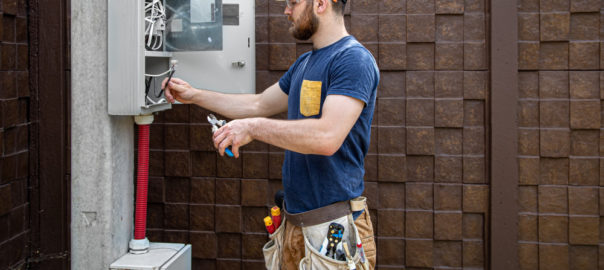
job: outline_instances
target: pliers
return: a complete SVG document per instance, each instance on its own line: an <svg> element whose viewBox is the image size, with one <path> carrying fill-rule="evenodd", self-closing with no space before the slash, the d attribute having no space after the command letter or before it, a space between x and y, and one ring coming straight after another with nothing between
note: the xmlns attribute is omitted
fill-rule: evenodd
<svg viewBox="0 0 604 270"><path fill-rule="evenodd" d="M212 133L215 133L219 128L227 124L226 120L218 120L213 114L209 114L207 117L208 122L212 125ZM229 148L225 148L225 153L230 157L234 157L234 155Z"/></svg>

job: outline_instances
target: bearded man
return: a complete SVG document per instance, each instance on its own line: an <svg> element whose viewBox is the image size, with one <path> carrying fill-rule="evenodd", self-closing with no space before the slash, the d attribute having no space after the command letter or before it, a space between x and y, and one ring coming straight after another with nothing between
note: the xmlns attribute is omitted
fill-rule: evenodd
<svg viewBox="0 0 604 270"><path fill-rule="evenodd" d="M372 225L364 199L361 208L352 206L349 202L359 198L364 191L364 160L369 148L371 128L379 79L379 70L371 53L346 31L343 14L346 0L285 0L287 4L284 13L291 23L290 32L296 39L312 41L313 49L299 57L280 80L258 95L226 94L193 88L183 80L174 77L166 87L166 97L171 102L177 100L186 104L194 104L236 120L230 122L213 134L214 145L223 156L227 147L231 147L235 157L239 157L239 148L254 140L258 140L285 149L285 157L282 169L284 193L285 222L280 231L278 265L270 265L267 261L267 267L274 269L298 269L300 262L309 252L304 240L307 230L302 229L324 226L343 216L352 218L350 224L358 230L358 238L347 241L350 248L355 248L361 241L364 251L364 259L372 269L375 264L376 252ZM289 114L287 121L265 118L285 111ZM322 239L310 239L317 252L321 249ZM355 230L347 226L349 235L353 234ZM327 232L317 232L321 237L325 238Z"/></svg>

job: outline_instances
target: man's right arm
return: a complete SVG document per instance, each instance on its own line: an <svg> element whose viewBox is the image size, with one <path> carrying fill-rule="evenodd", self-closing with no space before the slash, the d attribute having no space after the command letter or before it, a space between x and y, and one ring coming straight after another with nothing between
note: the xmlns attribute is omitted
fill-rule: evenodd
<svg viewBox="0 0 604 270"><path fill-rule="evenodd" d="M237 119L253 117L266 117L280 113L287 110L287 96L281 89L278 82L274 84L259 94L227 94L206 90L195 89L186 82L177 78L172 78L169 84L165 89L165 95L168 101L172 103L176 100L185 104L195 104L209 110L232 119Z"/></svg>

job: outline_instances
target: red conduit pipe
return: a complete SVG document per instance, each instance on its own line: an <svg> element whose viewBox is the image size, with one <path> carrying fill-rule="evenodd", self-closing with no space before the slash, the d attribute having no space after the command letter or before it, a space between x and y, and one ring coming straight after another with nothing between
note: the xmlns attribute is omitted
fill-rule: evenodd
<svg viewBox="0 0 604 270"><path fill-rule="evenodd" d="M150 124L138 124L138 155L137 178L136 206L135 215L135 225L134 240L141 240L145 239L146 228L147 206L148 182L149 149Z"/></svg>

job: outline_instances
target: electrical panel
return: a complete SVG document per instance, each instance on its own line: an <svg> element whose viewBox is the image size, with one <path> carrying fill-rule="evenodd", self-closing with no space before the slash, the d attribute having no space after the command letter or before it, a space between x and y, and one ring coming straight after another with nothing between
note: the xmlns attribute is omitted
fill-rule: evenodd
<svg viewBox="0 0 604 270"><path fill-rule="evenodd" d="M255 93L255 1L241 0L108 0L108 110L110 115L143 115L171 108L171 104L167 103L161 86L162 81L171 76L181 78L196 88L229 93Z"/></svg>
<svg viewBox="0 0 604 270"><path fill-rule="evenodd" d="M167 243L151 243L147 253L141 254L132 254L128 253L124 255L111 264L109 269L112 270L191 270L192 262L192 249L191 245Z"/></svg>

